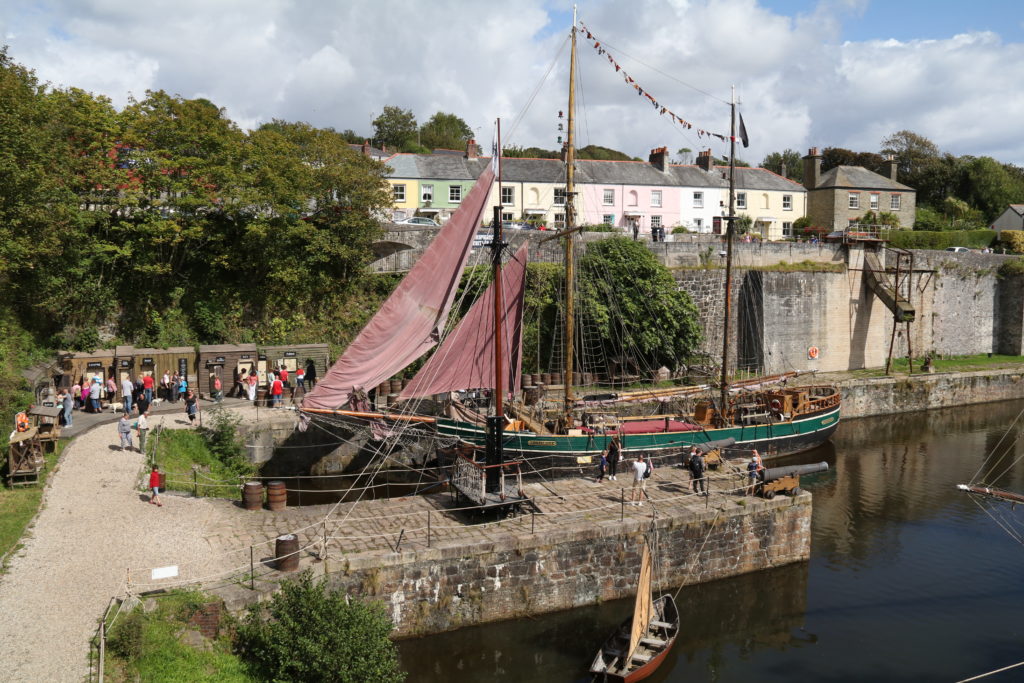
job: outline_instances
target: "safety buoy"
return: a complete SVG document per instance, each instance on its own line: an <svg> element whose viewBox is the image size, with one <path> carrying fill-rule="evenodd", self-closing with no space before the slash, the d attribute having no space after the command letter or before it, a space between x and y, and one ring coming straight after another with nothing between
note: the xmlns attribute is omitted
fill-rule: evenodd
<svg viewBox="0 0 1024 683"><path fill-rule="evenodd" d="M777 412L781 411L782 406L781 402L777 399L771 399L770 406L773 411Z"/></svg>
<svg viewBox="0 0 1024 683"><path fill-rule="evenodd" d="M808 349L808 358L813 360L818 358L819 352L818 347L814 346L810 346Z"/></svg>

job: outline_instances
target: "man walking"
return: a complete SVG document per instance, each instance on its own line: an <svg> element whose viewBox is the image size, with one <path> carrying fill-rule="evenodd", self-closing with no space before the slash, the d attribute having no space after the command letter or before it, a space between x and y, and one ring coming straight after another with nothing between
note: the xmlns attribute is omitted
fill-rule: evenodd
<svg viewBox="0 0 1024 683"><path fill-rule="evenodd" d="M642 499L646 492L646 476L648 466L643 460L641 456L637 455L632 464L634 477L631 492L631 505L636 506L643 506Z"/></svg>
<svg viewBox="0 0 1024 683"><path fill-rule="evenodd" d="M118 422L117 429L120 439L120 445L122 452L126 448L131 451L133 447L131 432L131 427L128 421L128 415L123 412Z"/></svg>
<svg viewBox="0 0 1024 683"><path fill-rule="evenodd" d="M138 432L139 442L139 452L145 455L146 451L146 439L148 432L148 410L140 414L136 424Z"/></svg>
<svg viewBox="0 0 1024 683"><path fill-rule="evenodd" d="M64 424L67 428L72 426L74 402L70 393L64 392L62 400L62 406L64 417Z"/></svg>
<svg viewBox="0 0 1024 683"><path fill-rule="evenodd" d="M707 495L706 487L705 466L705 462L703 454L698 451L696 451L691 454L689 465L691 474L692 487L695 494L702 495Z"/></svg>
<svg viewBox="0 0 1024 683"><path fill-rule="evenodd" d="M151 374L143 376L142 380L143 382L143 387L147 404L151 404L153 400L154 379Z"/></svg>
<svg viewBox="0 0 1024 683"><path fill-rule="evenodd" d="M129 376L126 374L121 382L122 398L124 412L131 414L133 407L133 400L134 386Z"/></svg>

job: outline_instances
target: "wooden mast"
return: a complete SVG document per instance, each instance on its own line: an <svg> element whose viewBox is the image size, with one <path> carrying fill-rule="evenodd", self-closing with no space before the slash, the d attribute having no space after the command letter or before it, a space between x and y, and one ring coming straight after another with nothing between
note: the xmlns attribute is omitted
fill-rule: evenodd
<svg viewBox="0 0 1024 683"><path fill-rule="evenodd" d="M498 204L494 208L494 226L492 241L492 280L494 284L494 352L495 381L494 390L494 404L496 416L503 416L503 326L503 288L501 282L501 258L503 233L502 229L501 212L502 205L501 200L502 185L501 164L501 133L500 117L497 121L497 148L495 153L497 157L498 197ZM499 438L501 432L499 428Z"/></svg>
<svg viewBox="0 0 1024 683"><path fill-rule="evenodd" d="M575 150L574 130L576 43L576 8L574 4L571 43L567 132L566 166L565 245L564 253L565 265L565 359L563 379L564 389L564 409L566 418L570 417L574 400L573 389L574 349L574 280L573 229L575 225L575 200L574 177ZM567 418L566 425L571 425L571 421Z"/></svg>
<svg viewBox="0 0 1024 683"><path fill-rule="evenodd" d="M1009 501L1013 503L1024 503L1024 495L1017 493L988 487L973 485L958 484L957 488L965 492L988 496Z"/></svg>
<svg viewBox="0 0 1024 683"><path fill-rule="evenodd" d="M725 294L724 309L721 390L719 413L723 425L729 424L728 411L728 386L729 341L731 310L732 264L733 248L733 237L735 217L735 157L736 113L735 90L733 85L730 105L731 109L730 158L729 185L729 205L726 234L727 241L726 252Z"/></svg>

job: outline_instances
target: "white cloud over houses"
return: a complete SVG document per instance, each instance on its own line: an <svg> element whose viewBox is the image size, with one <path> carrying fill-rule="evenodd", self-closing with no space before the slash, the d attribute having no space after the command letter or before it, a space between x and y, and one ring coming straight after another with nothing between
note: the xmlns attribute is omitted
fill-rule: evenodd
<svg viewBox="0 0 1024 683"><path fill-rule="evenodd" d="M151 89L213 100L243 127L278 118L370 133L372 119L386 104L412 109L422 123L437 110L460 114L488 144L494 118L501 115L506 133L519 113L525 110L511 143L556 148L557 112L566 108L568 51L563 46L568 27L569 1L519 0L499 4L457 0L390 0L331 3L304 1L177 0L134 3L123 0L27 1L0 5L0 31L12 57L55 85L76 86L109 96L119 106ZM631 3L582 0L579 16L630 74L661 103L702 128L727 132L729 85L737 85L752 145L740 155L756 164L769 151L831 146L877 151L881 138L900 129L913 129L954 154L988 155L1024 166L1024 143L1017 134L1017 122L1024 117L1024 44L1006 42L993 32L978 32L938 39L889 40L882 31L876 40L841 42L843 20L865 3L822 2L812 12L788 17L751 0L639 0ZM579 144L603 144L643 158L653 146L697 149L708 144L656 113L584 39L580 43ZM716 140L713 150L721 155L727 148Z"/></svg>

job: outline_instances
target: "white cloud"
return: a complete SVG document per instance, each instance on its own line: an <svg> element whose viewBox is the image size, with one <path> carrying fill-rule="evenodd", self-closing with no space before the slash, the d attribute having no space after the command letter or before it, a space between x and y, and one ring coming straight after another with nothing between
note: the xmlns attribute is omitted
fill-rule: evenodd
<svg viewBox="0 0 1024 683"><path fill-rule="evenodd" d="M0 29L15 60L35 69L42 79L106 94L119 106L150 88L211 99L244 127L277 117L369 133L371 120L387 104L412 109L421 122L440 109L461 115L488 145L493 118L503 116L505 132L512 130L512 118L525 108L568 31L554 23L567 15L567 0L520 0L499 4L452 0L388 0L338 3L274 1L194 0L130 3L115 0L56 0L34 3L0 5ZM755 0L594 0L581 3L580 16L635 79L664 105L703 128L727 132L729 85L737 85L753 146L740 154L754 163L774 149L837 146L876 151L882 137L901 129L915 130L955 154L986 154L1024 165L1024 147L1015 126L1024 115L1024 97L1018 88L1024 74L1024 44L1004 42L993 33L971 33L938 40L839 42L843 19L865 9L865 0L823 1L810 13L787 17L760 6ZM643 157L655 146L702 148L707 142L672 125L623 82L621 76L583 40L578 46L581 84L579 142L607 145ZM516 130L511 143L556 148L557 112L566 108L567 56L564 52ZM716 140L713 150L721 155L727 148ZM715 95L709 97L679 81Z"/></svg>

